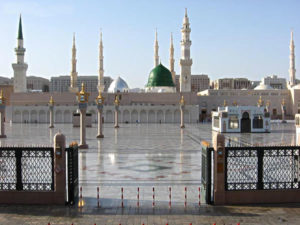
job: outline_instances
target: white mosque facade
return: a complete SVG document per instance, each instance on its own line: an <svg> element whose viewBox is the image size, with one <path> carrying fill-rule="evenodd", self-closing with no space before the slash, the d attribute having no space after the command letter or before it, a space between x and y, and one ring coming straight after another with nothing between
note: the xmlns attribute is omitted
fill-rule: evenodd
<svg viewBox="0 0 300 225"><path fill-rule="evenodd" d="M103 92L104 102L104 121L109 123L113 122L114 106L115 95L119 95L120 100L119 115L119 121L126 123L179 123L180 119L180 114L179 101L183 94L186 103L184 111L184 119L186 123L195 123L201 121L207 121L211 120L211 113L223 105L225 99L229 105L237 104L241 106L255 106L260 96L263 101L270 103L270 118L275 119L280 118L282 108L281 103L284 98L286 110L286 118L294 118L295 114L300 112L300 86L296 85L295 70L294 42L292 34L290 46L290 67L289 71L290 79L287 89L275 89L265 84L259 85L255 90L213 90L209 89L198 93L191 92L191 68L193 63L190 54L191 43L190 36L191 29L188 16L186 11L184 18L181 33L182 38L181 43L181 57L179 61L180 67L180 92L176 92L175 84L174 55L173 39L171 35L170 56L170 64L168 69L159 62L157 32L155 36L154 51L154 68L150 73L144 89L130 89L124 78L118 77L112 82L107 92ZM27 65L24 61L24 54L25 50L23 43L22 28L20 24L18 37L22 37L18 42L17 51L17 63L13 64L15 79L19 84L14 84L15 91L11 94L9 104L6 111L6 121L10 120L14 123L49 123L49 108L48 103L51 96L53 96L54 103L54 119L55 123L72 123L72 116L78 107L75 94L77 77L76 64L77 64L76 55L75 36L72 49L72 67L70 75L70 92L54 93L28 93L20 87L26 86L26 73ZM101 33L99 48L99 61L98 90L103 91L104 87L103 42ZM92 122L97 122L97 108L95 103L95 99L98 93L93 91L89 97L88 110L92 115ZM22 67L22 71L18 68Z"/></svg>

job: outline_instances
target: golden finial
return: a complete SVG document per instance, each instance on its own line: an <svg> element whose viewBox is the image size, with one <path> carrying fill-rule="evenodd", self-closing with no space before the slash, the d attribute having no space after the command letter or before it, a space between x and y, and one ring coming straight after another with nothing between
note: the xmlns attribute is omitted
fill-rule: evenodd
<svg viewBox="0 0 300 225"><path fill-rule="evenodd" d="M236 99L233 103L233 106L237 106L237 102Z"/></svg>
<svg viewBox="0 0 300 225"><path fill-rule="evenodd" d="M227 106L227 102L224 98L224 101L223 106L226 107Z"/></svg>
<svg viewBox="0 0 300 225"><path fill-rule="evenodd" d="M82 81L80 94L83 95L85 94L85 86L83 82Z"/></svg>
<svg viewBox="0 0 300 225"><path fill-rule="evenodd" d="M264 106L263 105L263 101L261 96L260 95L258 102L257 103L258 107Z"/></svg>
<svg viewBox="0 0 300 225"><path fill-rule="evenodd" d="M81 103L85 103L88 102L88 95L89 97L90 93L85 92L85 86L83 82L81 86L81 91L77 93L77 97L79 102Z"/></svg>
<svg viewBox="0 0 300 225"><path fill-rule="evenodd" d="M281 103L283 107L284 105L285 107L285 99L283 98Z"/></svg>
<svg viewBox="0 0 300 225"><path fill-rule="evenodd" d="M182 95L180 100L180 104L183 105L185 104L184 96Z"/></svg>
<svg viewBox="0 0 300 225"><path fill-rule="evenodd" d="M53 105L54 103L53 96L51 96L49 102L50 105Z"/></svg>
<svg viewBox="0 0 300 225"><path fill-rule="evenodd" d="M99 93L96 99L97 103L102 104L104 100L104 99L101 94L101 92L99 89Z"/></svg>
<svg viewBox="0 0 300 225"><path fill-rule="evenodd" d="M117 94L115 97L114 103L115 105L119 105L120 104L119 97Z"/></svg>

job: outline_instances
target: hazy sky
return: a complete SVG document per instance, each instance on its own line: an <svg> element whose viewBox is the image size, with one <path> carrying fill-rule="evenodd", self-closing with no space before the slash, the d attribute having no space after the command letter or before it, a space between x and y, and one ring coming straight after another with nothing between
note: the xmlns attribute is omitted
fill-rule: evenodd
<svg viewBox="0 0 300 225"><path fill-rule="evenodd" d="M153 67L154 28L158 28L159 53L161 61L165 66L169 67L169 57L170 33L173 32L175 53L175 70L179 75L180 43L181 35L180 31L184 14L184 8L188 8L188 13L191 25L191 56L193 60L192 74L208 74L211 79L226 77L246 77L252 80L260 80L263 76L274 74L288 78L290 30L294 29L296 51L296 69L300 75L300 0L294 0L197 0L109 0L81 1L45 0L41 1L13 0L0 0L0 76L12 77L13 73L11 65L15 60L14 48L16 44L18 21L19 14L22 13L24 42L26 50L25 61L29 64L27 75L33 75L47 77L70 74L71 65L72 33L76 32L77 58L77 67L79 75L98 75L98 56L99 32L102 27L104 44L104 64L105 74L114 78L119 75L126 80L131 88L142 87L146 84L149 73Z"/></svg>

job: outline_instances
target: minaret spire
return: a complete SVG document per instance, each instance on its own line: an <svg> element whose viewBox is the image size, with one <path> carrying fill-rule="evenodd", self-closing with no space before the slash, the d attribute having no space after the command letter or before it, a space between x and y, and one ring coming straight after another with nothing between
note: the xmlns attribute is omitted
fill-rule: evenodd
<svg viewBox="0 0 300 225"><path fill-rule="evenodd" d="M290 66L289 70L290 80L290 84L291 86L296 85L296 80L295 73L296 75L295 62L295 53L294 51L295 47L293 37L293 31L291 31L290 49Z"/></svg>
<svg viewBox="0 0 300 225"><path fill-rule="evenodd" d="M154 51L154 67L158 66L159 62L159 56L158 54L159 48L157 36L157 30L156 28L155 36Z"/></svg>
<svg viewBox="0 0 300 225"><path fill-rule="evenodd" d="M190 32L191 32L189 20L187 12L187 9L185 9L185 15L183 21L183 25L181 31L182 35L181 44L181 49L180 70L180 92L191 92L191 72L192 60L190 57L190 45L191 47Z"/></svg>
<svg viewBox="0 0 300 225"><path fill-rule="evenodd" d="M173 83L175 84L176 81L175 78L174 61L175 63L174 54L173 38L173 34L171 32L170 41L170 60L169 58L170 62L169 60L170 66L170 71L172 75Z"/></svg>
<svg viewBox="0 0 300 225"><path fill-rule="evenodd" d="M22 21L21 16L20 14L19 21L18 29L17 42L17 46L15 49L16 56L17 60L17 62L12 64L12 65L14 72L14 92L26 92L27 90L26 73L28 66L24 61L24 57L26 49L23 46L23 40Z"/></svg>
<svg viewBox="0 0 300 225"><path fill-rule="evenodd" d="M98 91L103 92L104 92L104 71L103 58L104 60L103 51L103 43L102 36L102 32L100 29L100 35L99 52L99 66L98 83Z"/></svg>
<svg viewBox="0 0 300 225"><path fill-rule="evenodd" d="M23 40L22 24L21 14L20 13L19 21L18 36L17 40L18 39Z"/></svg>
<svg viewBox="0 0 300 225"><path fill-rule="evenodd" d="M75 37L75 33L73 33L73 39L72 52L72 56L71 65L72 63L70 78L70 92L76 92L78 91L77 82L77 77L78 75L76 67L77 65L76 52L77 52L76 48Z"/></svg>

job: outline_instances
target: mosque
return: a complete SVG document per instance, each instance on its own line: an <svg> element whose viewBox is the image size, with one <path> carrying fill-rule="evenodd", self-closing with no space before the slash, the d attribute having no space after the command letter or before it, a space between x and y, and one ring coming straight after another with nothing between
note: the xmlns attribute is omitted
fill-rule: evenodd
<svg viewBox="0 0 300 225"><path fill-rule="evenodd" d="M186 123L196 123L202 121L210 121L212 112L217 110L226 101L228 105L251 106L256 105L259 98L270 108L270 115L272 119L279 118L282 113L282 101L284 105L286 118L294 118L295 114L300 112L300 84L296 83L295 59L293 33L291 37L290 48L290 80L287 85L288 89L274 89L267 85L260 85L255 89L225 90L208 89L197 93L192 92L192 66L193 62L190 56L191 41L190 37L191 29L188 15L186 9L181 30L181 56L180 61L179 92L176 88L176 74L174 68L174 53L173 38L171 34L169 68L159 63L157 31L155 35L154 52L154 66L143 89L131 89L123 78L119 77L114 80L106 90L104 82L103 47L102 32L100 36L99 53L99 70L97 87L105 99L103 113L105 123L113 123L114 101L116 94L120 98L119 121L126 123L180 123L180 114L179 101L183 95L185 100L184 119ZM20 17L17 41L16 54L17 62L12 64L14 75L13 91L6 94L9 100L7 104L6 120L15 123L49 123L49 100L52 95L54 102L54 123L72 123L73 115L78 107L75 94L78 90L78 74L76 68L77 63L76 54L75 35L73 39L72 54L72 64L70 76L70 85L67 92L53 92L29 93L26 89L26 73L28 66L24 60L25 50L23 41L22 22ZM95 102L98 92L89 93L88 111L92 117L92 122L97 122L97 107Z"/></svg>

